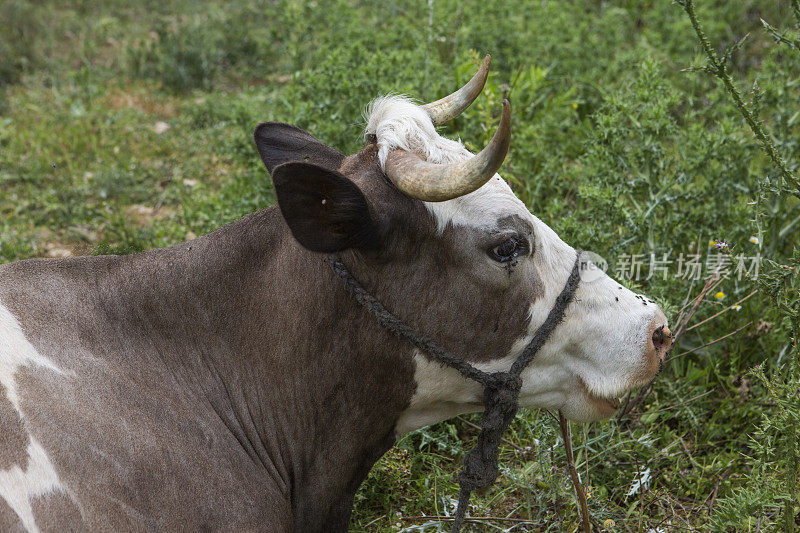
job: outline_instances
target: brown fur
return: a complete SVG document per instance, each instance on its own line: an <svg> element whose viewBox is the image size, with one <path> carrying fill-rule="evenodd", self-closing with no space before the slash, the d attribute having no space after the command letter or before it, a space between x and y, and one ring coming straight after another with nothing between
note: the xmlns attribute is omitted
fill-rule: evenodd
<svg viewBox="0 0 800 533"><path fill-rule="evenodd" d="M33 513L37 526L41 531L45 532L64 533L80 531L84 529L81 525L82 520L79 508L77 506L66 493L58 491L49 493L35 499L32 505Z"/></svg>

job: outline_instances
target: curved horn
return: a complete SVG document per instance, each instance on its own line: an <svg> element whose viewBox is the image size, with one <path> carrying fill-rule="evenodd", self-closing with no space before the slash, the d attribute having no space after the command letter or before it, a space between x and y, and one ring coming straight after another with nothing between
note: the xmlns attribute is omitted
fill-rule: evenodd
<svg viewBox="0 0 800 533"><path fill-rule="evenodd" d="M501 165L508 151L510 142L510 103L504 98L501 120L497 130L488 145L478 154L461 162L446 164L435 164L424 161L418 156L400 149L392 151L386 159L385 170L387 177L404 193L410 197L429 202L446 201L469 193L479 188L495 175Z"/></svg>
<svg viewBox="0 0 800 533"><path fill-rule="evenodd" d="M434 125L438 126L447 122L453 119L459 115L475 100L482 90L487 79L491 60L491 56L487 54L484 59L480 68L468 83L455 92L441 99L421 106L426 110Z"/></svg>

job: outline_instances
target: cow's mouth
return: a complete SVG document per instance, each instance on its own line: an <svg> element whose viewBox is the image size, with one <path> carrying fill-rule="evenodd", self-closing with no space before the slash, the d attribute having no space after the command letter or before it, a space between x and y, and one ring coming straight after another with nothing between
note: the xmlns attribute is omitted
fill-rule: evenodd
<svg viewBox="0 0 800 533"><path fill-rule="evenodd" d="M592 392L581 377L577 377L578 381L586 396L595 407L605 416L609 416L618 410L621 405L621 398L601 396Z"/></svg>

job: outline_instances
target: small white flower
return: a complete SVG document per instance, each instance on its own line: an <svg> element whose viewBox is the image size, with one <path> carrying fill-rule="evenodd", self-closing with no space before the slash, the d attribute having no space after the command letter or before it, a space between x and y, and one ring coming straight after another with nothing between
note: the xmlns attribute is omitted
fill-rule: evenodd
<svg viewBox="0 0 800 533"><path fill-rule="evenodd" d="M159 122L156 122L152 129L155 133L160 135L164 133L170 129L170 125L168 123L161 121L157 121Z"/></svg>
<svg viewBox="0 0 800 533"><path fill-rule="evenodd" d="M742 307L741 306L741 305L736 304L738 305L733 305L731 308L735 311L740 311Z"/></svg>
<svg viewBox="0 0 800 533"><path fill-rule="evenodd" d="M760 242L759 238L755 236L751 236L749 239L750 242L759 246Z"/></svg>

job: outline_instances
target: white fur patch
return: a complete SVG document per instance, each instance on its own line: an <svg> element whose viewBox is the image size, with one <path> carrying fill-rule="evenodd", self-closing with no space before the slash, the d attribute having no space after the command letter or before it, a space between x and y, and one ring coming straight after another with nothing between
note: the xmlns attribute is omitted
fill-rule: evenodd
<svg viewBox="0 0 800 533"><path fill-rule="evenodd" d="M415 350L414 356L415 372L414 377L417 387L408 407L401 415L395 426L396 434L401 435L413 430L451 418L459 414L482 409L481 398L482 392L478 383L464 378L455 370L441 365Z"/></svg>
<svg viewBox="0 0 800 533"><path fill-rule="evenodd" d="M44 367L55 372L62 373L51 361L39 354L26 338L17 320L5 306L0 303L0 384L5 388L7 397L15 408L21 414L14 375L18 368L29 364Z"/></svg>
<svg viewBox="0 0 800 533"><path fill-rule="evenodd" d="M455 369L441 365L415 350L414 354L416 391L412 397L409 406L401 415L395 427L396 434L400 435L453 417L459 414L483 410L482 398L483 392L482 387L476 382L465 378ZM508 371L526 344L517 343L509 356L486 363L478 363L473 365L480 370L488 373ZM522 403L526 405L533 402L542 407L557 406L564 399L564 395L547 387L537 389L536 397L521 398ZM547 382L545 373L554 369L548 369L544 372L537 372L536 381Z"/></svg>
<svg viewBox="0 0 800 533"><path fill-rule="evenodd" d="M365 135L375 135L379 149L378 156L382 169L388 155L394 149L402 149L415 154L432 163L449 163L463 160L473 155L458 141L450 140L439 135L426 111L405 95L391 95L378 98L369 103L365 111L366 124Z"/></svg>
<svg viewBox="0 0 800 533"><path fill-rule="evenodd" d="M36 525L31 504L31 499L58 490L63 490L57 474L44 449L34 438L30 437L30 441L27 448L28 458L27 468L23 471L17 464L8 470L0 471L0 495L15 512L26 529L31 532L39 531Z"/></svg>
<svg viewBox="0 0 800 533"><path fill-rule="evenodd" d="M414 355L415 371L414 377L417 387L408 407L401 415L395 426L395 433L399 435L451 418L459 414L482 411L483 407L482 401L483 389L478 383L465 378L456 370L433 361L416 350ZM558 409L567 401L569 394L563 390L565 383L575 383L574 377L559 364L546 363L529 366L522 374L524 387L520 395L521 406ZM486 363L478 363L473 366L487 373L508 371L525 344L516 343L520 349L515 348L509 356Z"/></svg>
<svg viewBox="0 0 800 533"><path fill-rule="evenodd" d="M0 495L17 514L25 528L30 531L38 531L34 518L31 505L31 499L57 490L63 490L57 474L46 452L37 440L29 433L28 459L25 471L17 464L6 470L0 471ZM61 374L62 372L48 359L39 354L26 338L18 321L8 309L0 303L0 381L9 400L19 414L20 418L24 420L14 374L19 368L30 365L44 368Z"/></svg>

